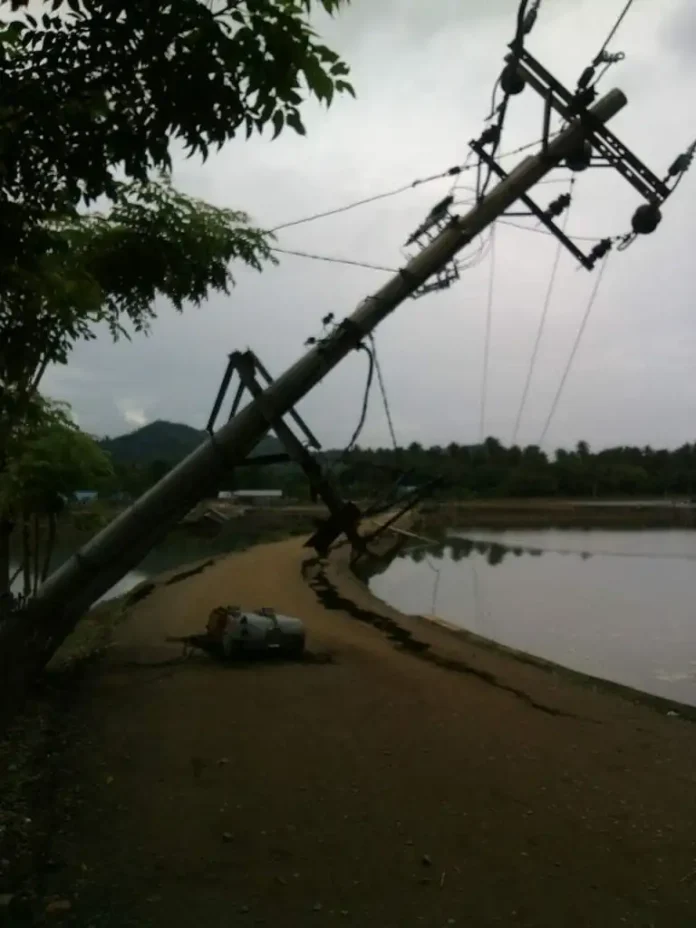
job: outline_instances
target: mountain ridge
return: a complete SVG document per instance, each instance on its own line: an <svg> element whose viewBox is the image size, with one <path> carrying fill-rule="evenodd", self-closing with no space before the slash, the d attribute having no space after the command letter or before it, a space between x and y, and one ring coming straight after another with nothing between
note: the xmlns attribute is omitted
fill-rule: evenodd
<svg viewBox="0 0 696 928"><path fill-rule="evenodd" d="M99 442L100 447L109 454L115 463L143 466L159 461L176 464L197 448L208 436L207 432L182 423L177 423L166 420L157 420L120 436L102 438ZM280 453L284 450L279 440L274 435L268 435L257 445L251 456Z"/></svg>

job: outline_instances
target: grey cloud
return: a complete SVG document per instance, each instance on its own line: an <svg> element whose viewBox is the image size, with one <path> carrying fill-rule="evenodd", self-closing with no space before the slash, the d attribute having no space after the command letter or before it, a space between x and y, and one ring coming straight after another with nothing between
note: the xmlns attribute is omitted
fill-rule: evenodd
<svg viewBox="0 0 696 928"><path fill-rule="evenodd" d="M327 41L341 47L353 65L359 100L338 100L329 111L310 105L306 114L308 136L233 143L203 166L194 161L177 162L175 180L185 189L218 204L246 209L265 228L394 188L464 160L468 140L478 133L514 22L515 3L357 1L325 31ZM260 275L239 268L238 285L229 299L214 297L206 307L179 316L164 306L150 338L112 346L107 338L77 347L67 370L51 371L46 389L73 402L82 426L100 434L127 431L137 418L169 418L200 426L205 423L229 350L252 346L276 375L295 359L327 310L343 316L388 278L377 272L284 255L281 265ZM678 444L694 439L696 327L692 304L694 273L691 243L695 219L691 174L667 206L659 232L612 259L547 442L551 448L586 438L592 443ZM405 304L378 331L378 347L399 440L443 444L478 440L483 350L490 265L488 258L446 293ZM664 58L661 22L692 5L663 0L658 4L636 4L615 42L629 57L601 85L626 87L631 103L611 126L659 173L691 139L679 116L690 109L696 79ZM486 431L509 441L556 247L549 237L502 227L497 238ZM403 262L401 244L450 183L439 181L338 216L278 232L279 247L397 267ZM595 281L564 255L520 435L523 441L537 440ZM601 43L616 13L607 0L582 0L562 4L545 1L529 47L558 76L571 85ZM598 236L626 231L639 199L631 187L608 170L580 176L567 229L574 234ZM348 358L301 406L326 445L344 444L356 423L365 374L364 357ZM542 104L527 92L511 106L503 150L539 138ZM364 438L375 445L389 440L378 393L374 394ZM533 194L542 205L565 187L539 187Z"/></svg>
<svg viewBox="0 0 696 928"><path fill-rule="evenodd" d="M696 7L691 0L683 0L672 14L664 17L661 30L661 37L667 51L673 52L681 61L692 66L696 61Z"/></svg>

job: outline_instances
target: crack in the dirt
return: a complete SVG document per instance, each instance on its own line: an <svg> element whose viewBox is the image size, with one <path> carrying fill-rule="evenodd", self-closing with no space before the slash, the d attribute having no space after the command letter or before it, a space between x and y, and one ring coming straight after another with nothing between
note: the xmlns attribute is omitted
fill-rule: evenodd
<svg viewBox="0 0 696 928"><path fill-rule="evenodd" d="M193 568L182 571L176 574L167 580L164 585L167 586L180 582L201 573L209 567L215 564L215 559L209 559L209 560Z"/></svg>
<svg viewBox="0 0 696 928"><path fill-rule="evenodd" d="M359 606L339 593L335 585L328 579L319 559L314 558L307 561L302 565L302 575L325 609L343 611L355 619L371 626L384 633L388 639L418 657L443 669L476 677L483 682L496 688L509 693L532 708L549 715L583 721L594 721L578 715L538 702L526 692L502 682L493 673L473 667L465 661L446 657L433 651L429 643L414 638L413 633L398 624L394 619Z"/></svg>

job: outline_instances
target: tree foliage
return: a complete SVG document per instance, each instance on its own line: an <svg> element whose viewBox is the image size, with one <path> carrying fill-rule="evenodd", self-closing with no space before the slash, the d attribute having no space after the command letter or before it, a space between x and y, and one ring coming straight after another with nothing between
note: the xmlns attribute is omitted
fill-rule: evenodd
<svg viewBox="0 0 696 928"><path fill-rule="evenodd" d="M300 105L311 96L330 104L334 94L353 90L345 79L348 70L337 54L321 44L309 23L309 14L317 5L331 15L347 0L153 0L131 4L102 0L47 0L40 4L0 1L6 12L0 32L0 236L3 242L0 281L0 468L6 456L2 423L20 421L48 363L64 363L73 341L93 337L95 324L106 321L114 334L147 329L156 295L167 296L180 310L185 302L199 303L212 290L227 292L233 281L228 262L238 260L257 269L271 258L266 235L250 227L244 213L218 209L175 192L167 180L172 142L182 143L188 153L202 156L244 131L247 135L270 126L277 135L286 125L301 133ZM113 204L107 213L84 213L84 204L104 196Z"/></svg>
<svg viewBox="0 0 696 928"><path fill-rule="evenodd" d="M341 463L334 468L345 492L354 497L369 496L387 491L399 476L403 476L403 484L418 485L436 477L444 479L443 494L451 497L470 498L563 497L567 498L696 497L696 442L673 450L622 446L593 452L585 441L572 450L560 449L550 456L537 446L505 446L493 438L481 445L469 446L450 444L447 448L437 447L426 448L416 443L401 449L357 449L340 457ZM290 493L305 494L304 480L289 464L285 469L277 467L265 474L242 474L240 479L258 479L267 486L282 486Z"/></svg>
<svg viewBox="0 0 696 928"><path fill-rule="evenodd" d="M43 15L32 16L23 0L14 0L2 35L0 137L3 167L0 185L6 199L63 209L69 204L113 194L119 172L144 182L153 168L170 168L170 141L176 138L189 153L204 156L242 131L248 136L270 125L277 135L285 125L303 133L300 106L309 95L330 104L335 93L352 92L345 62L320 42L309 23L308 14L317 5L332 15L346 0L142 0L136 4L107 0L54 0L42 4Z"/></svg>
<svg viewBox="0 0 696 928"><path fill-rule="evenodd" d="M266 234L249 226L247 216L241 212L219 208L177 192L166 178L156 183L119 183L111 209L54 219L36 228L46 244L42 253L36 255L36 275L29 276L26 268L10 270L0 308L0 387L5 386L5 403L22 401L27 391L35 388L48 363L65 363L73 342L95 337L95 325L106 322L114 335L126 332L126 324L136 331L145 331L155 315L155 297L166 297L180 311L187 302L198 306L212 290L227 293L234 280L230 264L234 259L260 271L263 261L273 261Z"/></svg>
<svg viewBox="0 0 696 928"><path fill-rule="evenodd" d="M31 426L25 426L20 436L15 434L9 463L0 476L0 510L14 521L21 537L21 559L19 573L23 574L23 592L25 596L35 593L38 585L47 576L56 535L56 520L65 505L77 491L89 488L113 475L113 469L109 458L95 441L76 427L66 404L42 401L42 409ZM0 564L5 573L9 570L9 563Z"/></svg>

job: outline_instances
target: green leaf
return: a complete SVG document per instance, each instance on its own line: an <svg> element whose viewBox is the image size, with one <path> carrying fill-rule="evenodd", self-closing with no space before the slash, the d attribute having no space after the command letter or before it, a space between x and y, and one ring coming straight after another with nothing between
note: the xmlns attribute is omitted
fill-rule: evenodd
<svg viewBox="0 0 696 928"><path fill-rule="evenodd" d="M292 111L286 115L285 119L286 123L300 135L305 136L306 134L306 129L298 112Z"/></svg>
<svg viewBox="0 0 696 928"><path fill-rule="evenodd" d="M272 118L272 124L274 129L272 138L274 139L278 137L284 128L285 120L284 113L280 110L276 110Z"/></svg>

